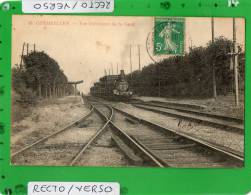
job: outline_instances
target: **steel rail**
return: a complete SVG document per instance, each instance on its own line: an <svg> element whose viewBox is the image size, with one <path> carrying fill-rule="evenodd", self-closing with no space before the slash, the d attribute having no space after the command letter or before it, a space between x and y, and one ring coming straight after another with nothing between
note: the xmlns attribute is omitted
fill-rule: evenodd
<svg viewBox="0 0 251 195"><path fill-rule="evenodd" d="M93 112L94 108L92 107L88 114L87 114L83 117L82 117L79 119L71 123L65 127L49 135L38 140L31 144L26 146L22 149L12 154L11 157L12 158L23 152L40 143L47 140L48 139L70 128L79 122L88 118Z"/></svg>
<svg viewBox="0 0 251 195"><path fill-rule="evenodd" d="M88 142L87 144L82 147L82 148L73 159L69 164L71 166L73 166L79 159L87 149L103 132L106 128L112 118L114 113L113 114L113 109L111 109L111 114L109 118L107 118L104 114L99 112L99 111L95 106L91 104L91 105L95 111L103 117L104 117L106 121L104 125L96 132Z"/></svg>
<svg viewBox="0 0 251 195"><path fill-rule="evenodd" d="M237 123L241 123L241 124L245 121L241 118L240 118L232 116L227 116L215 113L211 113L203 111L195 110L193 109L181 108L174 106L162 105L162 103L143 102L136 102L138 103L133 103L131 104L145 105L155 107L165 108L168 109L175 110L188 113L196 114L205 116L213 118L220 119L228 121L235 121Z"/></svg>
<svg viewBox="0 0 251 195"><path fill-rule="evenodd" d="M113 109L125 115L133 118L139 121L162 130L168 132L172 133L179 136L191 141L209 149L223 154L228 157L233 159L241 163L245 162L244 161L244 159L241 155L237 155L230 152L217 147L211 144L201 140L193 137L187 134L179 132L170 128L166 128L160 125L146 120L138 117L129 113L119 109L115 107L113 107Z"/></svg>
<svg viewBox="0 0 251 195"><path fill-rule="evenodd" d="M130 104L137 105L143 105L155 107L164 108L172 110L175 110L188 113L196 114L206 116L212 118L220 119L228 121L235 121L237 123L241 123L241 124L245 121L241 118L240 118L232 116L228 116L216 113L211 113L203 111L192 109L185 108L181 108L176 106L168 105L164 105L164 101L163 103L147 102L135 102L137 103L132 103Z"/></svg>
<svg viewBox="0 0 251 195"><path fill-rule="evenodd" d="M230 122L225 120L225 121L226 123L222 123L224 122L224 120L220 119L216 119L218 120L222 120L223 121L213 121L209 119L213 119L213 118L206 116L202 116L208 119L198 118L189 114L195 114L193 113L187 113L183 112L183 114L181 113L176 113L168 111L161 110L157 108L153 108L155 107L151 105L132 105L138 108L165 115L168 115L181 118L188 120L196 121L198 122L202 122L206 124L211 125L217 126L222 128L226 128L232 130L233 130L240 134L243 134L244 130L244 128L239 125L230 124L226 124ZM224 130L226 129L221 129ZM178 112L180 112L179 110ZM146 107L147 106L149 107ZM198 116L198 113L197 114Z"/></svg>
<svg viewBox="0 0 251 195"><path fill-rule="evenodd" d="M160 160L153 154L145 148L143 147L133 139L124 131L112 122L112 118L111 117L108 121L108 122L111 126L114 129L120 133L120 136L123 136L123 138L127 139L129 142L131 144L139 150L153 162L156 166L161 167L165 167L164 163ZM107 117L99 110L94 107L103 117L107 119ZM104 105L111 109L114 114L113 107L109 106L110 105L102 104Z"/></svg>

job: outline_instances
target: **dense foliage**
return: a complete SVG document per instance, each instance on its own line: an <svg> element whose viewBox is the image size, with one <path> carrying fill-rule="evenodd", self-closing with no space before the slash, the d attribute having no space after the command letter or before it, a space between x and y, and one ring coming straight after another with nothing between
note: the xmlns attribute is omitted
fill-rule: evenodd
<svg viewBox="0 0 251 195"><path fill-rule="evenodd" d="M210 42L204 47L196 47L190 48L190 51L183 56L173 56L157 63L151 64L143 68L142 71L133 71L131 80L131 75L127 75L127 79L135 93L139 95L153 96L178 97L192 96L203 97L208 97L212 96L212 64L215 64L217 91L218 95L223 95L233 91L233 67L230 66L230 49L233 44L231 41L223 37L218 37L214 43ZM239 54L239 81L241 90L244 90L244 55L239 47L240 56Z"/></svg>
<svg viewBox="0 0 251 195"><path fill-rule="evenodd" d="M73 92L73 88L71 85L67 85L67 77L60 68L57 62L53 59L43 52L32 52L27 55L23 56L24 65L12 68L12 84L14 91L20 94L23 101L29 101L33 100L37 97L45 97L43 98L51 97L55 97L65 95Z"/></svg>

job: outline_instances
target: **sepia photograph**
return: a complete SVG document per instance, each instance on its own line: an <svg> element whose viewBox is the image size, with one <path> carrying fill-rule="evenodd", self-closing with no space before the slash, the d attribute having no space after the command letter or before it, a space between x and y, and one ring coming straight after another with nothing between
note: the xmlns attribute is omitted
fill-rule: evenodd
<svg viewBox="0 0 251 195"><path fill-rule="evenodd" d="M12 15L12 58L11 67L12 72L11 152L11 166L67 166L98 167L140 167L179 168L242 168L244 164L244 140L245 54L245 18L177 17L93 16L36 15Z"/></svg>

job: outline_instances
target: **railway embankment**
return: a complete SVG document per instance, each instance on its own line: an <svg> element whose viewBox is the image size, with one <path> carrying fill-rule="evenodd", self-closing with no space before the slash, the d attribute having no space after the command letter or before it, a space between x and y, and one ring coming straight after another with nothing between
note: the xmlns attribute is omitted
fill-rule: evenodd
<svg viewBox="0 0 251 195"><path fill-rule="evenodd" d="M69 96L65 96L65 97L49 99L44 99L40 101L35 105L29 107L23 115L22 119L13 120L12 124L11 139L12 152L18 150L24 146L31 143L47 134L53 133L56 130L61 128L67 124L79 118L79 116L83 115L89 112L89 109L83 105L81 101L81 97ZM19 107L12 107L12 112L15 113Z"/></svg>
<svg viewBox="0 0 251 195"><path fill-rule="evenodd" d="M235 106L235 100L233 95L227 95L223 96L223 95L219 96L215 99L211 98L197 99L199 98L176 98L156 97L152 97L142 96L136 97L133 99L139 100L144 102L159 103L163 104L164 105L173 106L183 108L198 110L215 114L219 114L228 116L233 117L244 119L244 94L240 94L240 106L238 107Z"/></svg>

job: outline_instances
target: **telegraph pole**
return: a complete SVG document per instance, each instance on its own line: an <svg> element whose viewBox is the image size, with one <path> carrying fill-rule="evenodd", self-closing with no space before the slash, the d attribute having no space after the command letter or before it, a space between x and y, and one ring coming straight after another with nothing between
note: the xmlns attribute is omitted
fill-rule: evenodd
<svg viewBox="0 0 251 195"><path fill-rule="evenodd" d="M29 43L27 43L27 56L29 53Z"/></svg>
<svg viewBox="0 0 251 195"><path fill-rule="evenodd" d="M131 52L132 48L132 45L130 44L129 48L130 46L130 70L131 80L132 78L132 50Z"/></svg>
<svg viewBox="0 0 251 195"><path fill-rule="evenodd" d="M214 19L212 16L211 20L212 36L213 53L212 66L212 76L213 92L213 98L216 99L217 95L216 83L215 70L215 58L214 60L215 56L215 51L214 38L215 40L214 35Z"/></svg>
<svg viewBox="0 0 251 195"><path fill-rule="evenodd" d="M230 72L231 72L235 69L233 68L234 64L233 53L234 53L233 48L233 44L230 48ZM234 93L234 87L235 89L234 85L234 82L231 78L231 92Z"/></svg>
<svg viewBox="0 0 251 195"><path fill-rule="evenodd" d="M234 53L233 51L234 61L233 59L234 65L234 78L235 94L235 104L237 108L239 105L239 90L238 75L239 71L238 70L238 49L236 41L236 22L234 17L233 20L233 49Z"/></svg>
<svg viewBox="0 0 251 195"><path fill-rule="evenodd" d="M119 73L118 66L119 66L117 62L117 76Z"/></svg>
<svg viewBox="0 0 251 195"><path fill-rule="evenodd" d="M111 64L111 73L113 76L113 64L111 62L110 66Z"/></svg>
<svg viewBox="0 0 251 195"><path fill-rule="evenodd" d="M141 58L140 53L140 45L138 45L138 50L139 64L139 72L141 69L141 61L140 56Z"/></svg>
<svg viewBox="0 0 251 195"><path fill-rule="evenodd" d="M20 65L19 64L20 69L24 68L22 67L23 65L23 59L25 46L25 41L23 44L21 56Z"/></svg>
<svg viewBox="0 0 251 195"><path fill-rule="evenodd" d="M34 53L36 50L36 44L34 42Z"/></svg>

